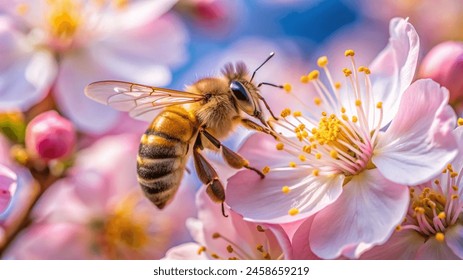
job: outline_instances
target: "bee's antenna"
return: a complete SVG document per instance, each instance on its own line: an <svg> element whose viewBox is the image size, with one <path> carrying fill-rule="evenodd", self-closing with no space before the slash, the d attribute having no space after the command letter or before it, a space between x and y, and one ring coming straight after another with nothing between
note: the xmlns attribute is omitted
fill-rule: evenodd
<svg viewBox="0 0 463 280"><path fill-rule="evenodd" d="M255 69L251 77L250 81L251 83L257 71L266 63L273 57L275 53L273 52L271 52L264 62L258 67Z"/></svg>

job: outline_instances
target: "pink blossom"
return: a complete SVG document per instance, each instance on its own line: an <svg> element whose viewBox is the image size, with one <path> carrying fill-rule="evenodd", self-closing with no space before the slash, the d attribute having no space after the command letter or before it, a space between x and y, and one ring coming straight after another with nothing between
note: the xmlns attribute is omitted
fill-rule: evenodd
<svg viewBox="0 0 463 280"><path fill-rule="evenodd" d="M403 218L409 201L407 185L422 183L437 175L457 153L457 145L452 132L455 122L455 114L448 104L448 91L431 80L420 80L411 84L418 58L419 39L412 25L405 20L397 18L391 21L389 43L372 63L370 68L356 65L353 50L347 50L345 54L351 62L351 69L345 68L346 82L341 84L332 80L327 57L321 57L317 63L326 75L327 85L321 81L319 70L314 70L300 80L308 83L318 96L310 100L298 97L308 108L306 115L299 111L283 110L279 121L271 121L272 126L281 133L277 143L268 135L256 134L249 138L240 151L250 161L262 166L264 172L269 172L263 181L254 172L242 171L231 178L227 187L227 203L248 221L272 223L287 223L307 218L315 214L312 224L306 233L312 251L321 258L336 258L342 254L349 257L357 257L366 249L386 241L396 226Z"/></svg>
<svg viewBox="0 0 463 280"><path fill-rule="evenodd" d="M454 132L459 144L459 153L453 162L447 165L443 172L428 182L410 187L410 202L405 219L386 243L373 248L362 255L362 259L463 259L463 201L462 194L463 184L462 180L463 158L463 127L459 126Z"/></svg>
<svg viewBox="0 0 463 280"><path fill-rule="evenodd" d="M207 195L204 187L197 192L196 204L198 209L198 219L193 218L187 219L187 225L194 240L194 242L185 243L171 249L166 254L165 259L278 259L288 259L292 256L291 252L290 241L280 225L271 225L244 221L243 218L232 210L228 210L228 217L223 217L220 205L213 203Z"/></svg>
<svg viewBox="0 0 463 280"><path fill-rule="evenodd" d="M102 1L78 0L39 1L33 0L15 0L1 3L0 10L6 11L0 17L0 43L3 58L0 64L0 84L1 108L14 108L27 109L44 98L51 89L60 110L76 124L77 128L93 134L100 134L118 124L120 113L85 98L83 90L86 85L96 80L111 79L127 80L159 86L169 84L171 77L169 67L177 65L184 60L184 46L186 35L180 22L171 15L161 16L172 7L176 0Z"/></svg>
<svg viewBox="0 0 463 280"><path fill-rule="evenodd" d="M429 52L425 57L420 67L420 77L427 78L431 78L442 85L449 89L450 95L450 102L453 103L463 102L463 79L461 78L463 75L463 42L447 41L436 46L432 49Z"/></svg>
<svg viewBox="0 0 463 280"><path fill-rule="evenodd" d="M0 167L2 175L0 175L0 195L0 247L2 249L7 240L20 225L21 222L26 214L27 210L31 205L37 196L39 191L39 187L27 169L18 165L10 159L10 147L8 142L0 134Z"/></svg>
<svg viewBox="0 0 463 280"><path fill-rule="evenodd" d="M187 175L172 203L162 211L157 209L143 194L136 180L136 156L139 139L131 135L119 135L121 136L104 137L79 153L74 166L67 177L58 181L49 188L40 199L33 212L34 223L22 231L5 252L5 258L22 259L156 259L162 257L169 247L188 240L188 234L184 225L186 218L195 214L193 203L193 188Z"/></svg>
<svg viewBox="0 0 463 280"><path fill-rule="evenodd" d="M76 140L75 130L73 124L68 120L62 117L55 111L47 111L37 116L33 119L29 123L26 129L26 146L30 153L44 160L48 160L64 158L68 156L73 152Z"/></svg>
<svg viewBox="0 0 463 280"><path fill-rule="evenodd" d="M13 195L14 195L16 188L17 181L17 177L15 173L11 170L5 166L0 164L0 215L4 213L7 208L10 204Z"/></svg>

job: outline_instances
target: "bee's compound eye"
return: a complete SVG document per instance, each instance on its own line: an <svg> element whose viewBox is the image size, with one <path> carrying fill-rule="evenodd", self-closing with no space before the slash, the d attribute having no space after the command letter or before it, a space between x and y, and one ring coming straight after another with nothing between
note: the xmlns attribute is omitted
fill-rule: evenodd
<svg viewBox="0 0 463 280"><path fill-rule="evenodd" d="M240 100L238 101L250 102L250 98L247 90L242 83L241 83L237 81L232 81L230 84L230 88L234 95L236 99Z"/></svg>

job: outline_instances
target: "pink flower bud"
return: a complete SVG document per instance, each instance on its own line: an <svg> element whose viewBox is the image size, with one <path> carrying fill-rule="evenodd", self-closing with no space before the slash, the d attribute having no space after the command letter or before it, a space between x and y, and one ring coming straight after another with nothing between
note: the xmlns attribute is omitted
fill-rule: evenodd
<svg viewBox="0 0 463 280"><path fill-rule="evenodd" d="M15 173L8 168L0 164L0 215L6 210L11 201L13 195L16 189L16 180L17 178Z"/></svg>
<svg viewBox="0 0 463 280"><path fill-rule="evenodd" d="M26 149L33 155L35 155L42 159L47 160L63 158L71 154L75 144L75 130L73 124L68 120L62 117L56 111L47 111L35 117L28 125L26 129Z"/></svg>
<svg viewBox="0 0 463 280"><path fill-rule="evenodd" d="M425 78L431 78L450 90L450 102L454 102L463 101L463 42L458 42L448 41L438 45L431 49L422 62L420 70L420 77Z"/></svg>

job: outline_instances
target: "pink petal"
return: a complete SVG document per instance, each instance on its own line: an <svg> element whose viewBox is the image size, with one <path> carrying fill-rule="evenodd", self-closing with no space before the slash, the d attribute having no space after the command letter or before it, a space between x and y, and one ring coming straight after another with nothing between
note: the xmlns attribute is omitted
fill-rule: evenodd
<svg viewBox="0 0 463 280"><path fill-rule="evenodd" d="M409 203L409 193L407 187L391 182L381 175L378 169L372 169L363 172L353 177L351 181L343 187L343 193L335 202L316 214L309 237L311 247L314 253L323 258L335 258L343 254L351 258L356 258L365 250L377 244L381 244L387 240L397 225L402 221Z"/></svg>
<svg viewBox="0 0 463 280"><path fill-rule="evenodd" d="M167 260L206 260L208 259L207 254L204 253L198 254L198 250L202 246L196 243L191 242L189 243L182 244L180 245L172 248L167 251L165 257L162 259Z"/></svg>
<svg viewBox="0 0 463 280"><path fill-rule="evenodd" d="M463 259L463 225L461 224L457 224L449 228L445 233L445 241L447 245L453 252L456 255L461 259Z"/></svg>
<svg viewBox="0 0 463 280"><path fill-rule="evenodd" d="M341 192L344 176L320 177L311 176L311 170L302 168L288 168L284 170L273 170L267 174L265 179L261 179L254 171L241 171L229 179L226 192L226 200L232 209L243 216L245 220L257 222L272 223L286 223L291 222L305 218L317 212L337 199ZM298 208L299 214L293 216L288 214L288 211L294 207ZM288 193L282 193L282 186L295 187Z"/></svg>
<svg viewBox="0 0 463 280"><path fill-rule="evenodd" d="M386 178L398 183L410 185L415 185L431 179L440 173L446 164L454 158L457 152L457 145L452 131L455 125L455 115L452 109L447 105L448 97L448 91L433 81L429 80L418 80L409 87L402 97L398 114L387 130L379 139L372 161Z"/></svg>
<svg viewBox="0 0 463 280"><path fill-rule="evenodd" d="M187 51L186 46L188 39L186 28L179 19L171 15L166 15L138 28L121 34L119 30L117 36L110 36L99 42L105 50L104 56L109 57L116 62L116 60L125 60L126 64L120 71L127 71L131 66L137 75L132 75L134 81L156 85L165 85L169 83L167 79L171 76L161 77L145 71L156 65L161 65L178 66L186 60Z"/></svg>
<svg viewBox="0 0 463 280"><path fill-rule="evenodd" d="M56 62L51 53L45 50L35 51L31 51L23 46L26 39L24 35L13 27L10 21L4 17L0 17L0 39L2 58L0 61L0 100L3 100L0 104L0 109L27 109L39 101L46 96L52 83L56 76L57 68Z"/></svg>
<svg viewBox="0 0 463 280"><path fill-rule="evenodd" d="M321 259L313 253L310 247L309 240L309 233L312 226L314 216L311 216L304 221L299 227L296 232L295 232L291 242L293 246L293 258L299 260L314 260Z"/></svg>
<svg viewBox="0 0 463 280"><path fill-rule="evenodd" d="M39 260L42 259L56 260L61 259L95 259L94 251L92 251L92 239L89 231L83 226L72 224L38 224L30 227L23 231L8 248L3 257L9 259L26 259L30 260L35 259Z"/></svg>
<svg viewBox="0 0 463 280"><path fill-rule="evenodd" d="M89 50L81 50L80 52L70 54L64 57L60 63L60 71L56 83L54 91L56 101L59 107L66 116L73 121L77 128L86 132L94 134L101 134L112 127L117 124L119 114L116 110L93 101L86 97L83 91L86 85L99 80L116 79L121 79L121 77L113 75L108 65L101 64L98 58L99 53Z"/></svg>
<svg viewBox="0 0 463 280"><path fill-rule="evenodd" d="M294 156L286 152L276 150L276 146L277 142L273 137L263 133L254 133L245 140L238 152L247 159L250 163L250 165L255 167L261 170L264 166L278 166L285 163L289 163L290 161L294 161Z"/></svg>
<svg viewBox="0 0 463 280"><path fill-rule="evenodd" d="M398 232L394 232L389 240L385 243L381 245L374 247L360 256L360 259L373 259L396 260L400 260L415 259L416 254L419 249L423 244L425 242L425 238L420 234L414 230L402 230Z"/></svg>
<svg viewBox="0 0 463 280"><path fill-rule="evenodd" d="M441 242L437 241L435 237L431 236L420 248L417 253L416 259L425 260L453 260L460 259L452 250L445 242Z"/></svg>
<svg viewBox="0 0 463 280"><path fill-rule="evenodd" d="M138 28L159 17L168 11L178 0L158 0L154 1L148 0L143 0L141 1L133 1L126 6L120 9L108 10L102 19L102 25L115 33L119 33L122 31L126 31L131 29Z"/></svg>
<svg viewBox="0 0 463 280"><path fill-rule="evenodd" d="M370 67L372 73L373 91L375 95L375 100L383 102L383 107L388 109L383 116L382 126L388 124L396 113L398 109L401 95L411 83L415 73L419 51L419 38L413 26L406 20L399 18L395 18L390 21L389 31L390 33L389 43L386 47L376 58L372 63Z"/></svg>
<svg viewBox="0 0 463 280"><path fill-rule="evenodd" d="M0 214L2 214L7 208L9 206L13 196L16 190L16 187L17 175L12 171L8 168L2 165L0 165Z"/></svg>

